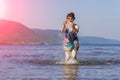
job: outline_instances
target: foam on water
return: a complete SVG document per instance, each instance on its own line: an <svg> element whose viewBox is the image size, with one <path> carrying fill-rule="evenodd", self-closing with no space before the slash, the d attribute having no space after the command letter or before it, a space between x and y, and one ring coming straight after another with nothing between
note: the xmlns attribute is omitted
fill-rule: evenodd
<svg viewBox="0 0 120 80"><path fill-rule="evenodd" d="M78 61L71 59L68 61L61 61L47 60L42 60L36 59L38 60L32 59L34 60L30 59L32 60L23 60L23 62L21 61L20 63L25 63L37 65L70 65L68 64L73 65L82 65L80 66L85 65L83 66L87 65L85 66L94 65L109 65L116 64L120 64L120 61L115 60L111 61L113 60L107 61L98 61L96 60L92 61L94 60L90 60L86 61L88 60L84 61ZM17 62L15 60L13 60L14 62L18 63L18 59Z"/></svg>
<svg viewBox="0 0 120 80"><path fill-rule="evenodd" d="M74 59L70 59L67 61L56 62L56 64L78 64L80 63L76 60Z"/></svg>

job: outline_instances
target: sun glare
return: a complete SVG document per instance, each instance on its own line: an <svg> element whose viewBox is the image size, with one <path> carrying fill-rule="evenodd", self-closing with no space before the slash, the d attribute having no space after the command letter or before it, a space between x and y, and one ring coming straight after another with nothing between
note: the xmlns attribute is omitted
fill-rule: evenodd
<svg viewBox="0 0 120 80"><path fill-rule="evenodd" d="M0 18L3 17L5 9L4 3L3 0L0 0Z"/></svg>

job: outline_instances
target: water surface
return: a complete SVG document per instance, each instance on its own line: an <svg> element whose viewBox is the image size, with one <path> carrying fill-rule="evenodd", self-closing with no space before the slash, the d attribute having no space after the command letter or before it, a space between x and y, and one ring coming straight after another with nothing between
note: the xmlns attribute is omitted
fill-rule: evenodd
<svg viewBox="0 0 120 80"><path fill-rule="evenodd" d="M0 80L120 80L120 46L102 46L96 45L92 46L88 45L81 45L77 56L81 64L77 65L64 65L56 64L57 61L64 61L64 55L65 57L63 50L62 45L0 45Z"/></svg>

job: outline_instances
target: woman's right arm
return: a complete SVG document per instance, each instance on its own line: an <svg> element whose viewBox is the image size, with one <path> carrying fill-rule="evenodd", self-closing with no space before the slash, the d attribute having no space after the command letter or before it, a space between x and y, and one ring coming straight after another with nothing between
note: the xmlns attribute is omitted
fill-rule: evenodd
<svg viewBox="0 0 120 80"><path fill-rule="evenodd" d="M61 31L62 32L64 33L65 31L66 26L67 25L63 24Z"/></svg>
<svg viewBox="0 0 120 80"><path fill-rule="evenodd" d="M66 19L63 23L62 27L61 32L65 32L67 21Z"/></svg>

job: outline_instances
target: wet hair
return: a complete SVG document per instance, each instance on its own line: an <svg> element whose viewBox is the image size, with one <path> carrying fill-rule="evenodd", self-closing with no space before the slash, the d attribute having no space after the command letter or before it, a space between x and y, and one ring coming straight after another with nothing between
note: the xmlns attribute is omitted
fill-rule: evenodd
<svg viewBox="0 0 120 80"><path fill-rule="evenodd" d="M67 14L66 18L71 17L74 19L75 19L75 14L72 12L71 12Z"/></svg>

